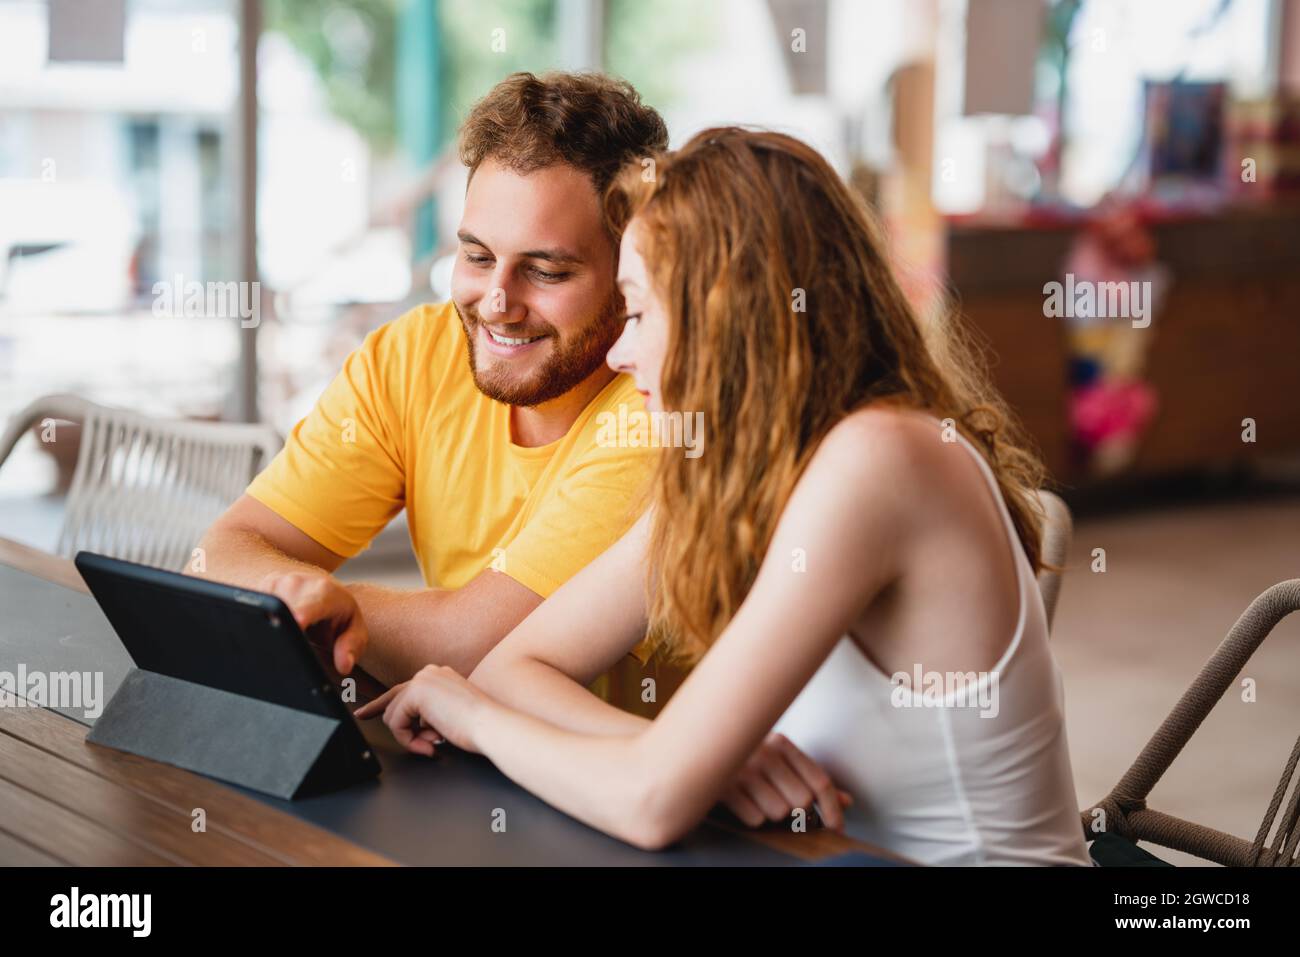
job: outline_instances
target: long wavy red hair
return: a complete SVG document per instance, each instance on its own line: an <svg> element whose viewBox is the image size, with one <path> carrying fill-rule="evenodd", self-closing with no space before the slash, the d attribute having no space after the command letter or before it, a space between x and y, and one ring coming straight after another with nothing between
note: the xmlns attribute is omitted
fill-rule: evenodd
<svg viewBox="0 0 1300 957"><path fill-rule="evenodd" d="M620 233L635 215L650 278L669 316L669 342L659 384L666 408L703 413L709 439L705 454L692 460L669 448L660 457L651 490L650 577L647 584L652 635L671 658L695 661L724 628L748 593L791 491L826 432L847 415L868 403L890 400L949 419L986 455L1032 566L1040 566L1041 512L1035 492L1043 477L1042 466L985 376L980 353L954 315L922 325L897 285L871 212L817 151L786 134L720 127L701 132L680 150L629 166L607 190L605 208L611 227Z"/></svg>

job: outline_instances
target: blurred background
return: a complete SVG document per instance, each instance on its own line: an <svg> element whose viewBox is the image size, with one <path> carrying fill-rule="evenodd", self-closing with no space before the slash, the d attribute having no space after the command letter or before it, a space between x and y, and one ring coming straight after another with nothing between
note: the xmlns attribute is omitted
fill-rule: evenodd
<svg viewBox="0 0 1300 957"><path fill-rule="evenodd" d="M513 70L600 69L628 78L665 117L675 146L710 124L747 122L792 132L820 148L881 215L906 292L927 322L960 311L987 347L994 378L1033 438L1078 521L1053 639L1065 673L1081 806L1106 793L1243 608L1266 586L1300 572L1300 0L422 0L0 0L0 421L42 396L63 392L157 416L266 423L283 435L309 408L363 334L420 302L445 299L465 177L454 150L456 128L475 99ZM1252 838L1300 717L1300 626L1284 623L1251 662L1257 700L1228 695L1157 792L1173 812ZM55 551L81 437L74 421L49 441L35 427L0 465L0 536ZM1142 321L1049 306L1048 284L1068 279L1147 290ZM419 585L401 517L346 573ZM259 283L256 323L171 295L194 284Z"/></svg>

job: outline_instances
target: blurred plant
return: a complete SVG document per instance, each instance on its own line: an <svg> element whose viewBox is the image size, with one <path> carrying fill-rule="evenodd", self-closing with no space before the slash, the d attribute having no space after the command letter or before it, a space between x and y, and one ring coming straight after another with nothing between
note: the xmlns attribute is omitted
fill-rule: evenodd
<svg viewBox="0 0 1300 957"><path fill-rule="evenodd" d="M1058 0L1049 8L1039 55L1039 65L1051 79L1051 90L1060 110L1066 100L1066 91L1073 24L1083 5L1083 0Z"/></svg>
<svg viewBox="0 0 1300 957"><path fill-rule="evenodd" d="M1066 134L1064 123L1073 25L1083 5L1083 0L1056 0L1049 9L1038 56L1039 89L1043 95L1049 97L1052 105L1046 120L1051 131L1051 140L1048 152L1038 161L1042 196L1054 200L1058 195L1061 158L1064 154Z"/></svg>
<svg viewBox="0 0 1300 957"><path fill-rule="evenodd" d="M441 5L448 110L444 114L449 138L474 102L509 73L520 70L543 72L554 67L559 59L557 0L479 0L473 3L452 1ZM717 6L692 0L605 0L605 70L631 81L646 102L663 110L681 95L679 64L690 54L704 48L716 34ZM491 45L493 29L504 29L505 51L495 52Z"/></svg>
<svg viewBox="0 0 1300 957"><path fill-rule="evenodd" d="M555 39L556 0L479 0L464 2L442 0L439 6L443 40L444 103L449 107L442 112L444 122L443 139L449 142L470 107L496 83L510 73L523 70L541 73L555 63L557 53ZM494 41L500 39L501 44L494 50Z"/></svg>
<svg viewBox="0 0 1300 957"><path fill-rule="evenodd" d="M404 0L267 0L267 28L285 36L317 70L333 113L358 131L379 152L390 150L397 140L396 88L395 77L398 22ZM442 32L443 140L450 141L469 107L498 81L518 69L541 73L557 64L557 0L442 0L438 8ZM677 66L688 54L704 48L716 33L716 10L695 0L606 0L606 69L629 80L650 104L662 108L681 95Z"/></svg>
<svg viewBox="0 0 1300 957"><path fill-rule="evenodd" d="M702 3L697 0L658 0L654 4L640 0L607 0L606 66L609 71L626 79L639 91L645 101L662 110L676 103L686 90L681 67L690 55L706 50L718 35L722 4Z"/></svg>
<svg viewBox="0 0 1300 957"><path fill-rule="evenodd" d="M267 0L266 28L284 35L311 62L321 80L332 112L358 132L381 153L392 147L396 137L394 60L395 56L397 13L402 0Z"/></svg>

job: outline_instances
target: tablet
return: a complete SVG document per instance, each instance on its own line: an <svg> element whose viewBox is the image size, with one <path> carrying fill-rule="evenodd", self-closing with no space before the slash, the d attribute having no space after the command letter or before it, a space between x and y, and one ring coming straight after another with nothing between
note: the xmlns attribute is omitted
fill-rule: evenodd
<svg viewBox="0 0 1300 957"><path fill-rule="evenodd" d="M73 561L140 673L130 676L97 723L91 741L107 718L114 740L103 743L231 780L243 776L242 758L280 764L279 777L299 758L304 778L314 764L328 763L337 786L377 774L381 769L338 687L329 677L284 601L274 596L82 551ZM201 766L205 754L225 751L221 771ZM249 769L250 785L258 790L256 769ZM115 708L116 698L127 694L134 699Z"/></svg>

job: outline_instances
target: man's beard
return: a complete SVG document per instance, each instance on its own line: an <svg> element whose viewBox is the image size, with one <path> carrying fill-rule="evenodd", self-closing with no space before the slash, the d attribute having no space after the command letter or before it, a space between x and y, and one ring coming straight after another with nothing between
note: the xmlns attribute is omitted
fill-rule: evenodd
<svg viewBox="0 0 1300 957"><path fill-rule="evenodd" d="M453 303L465 331L469 364L477 389L490 398L512 406L533 407L560 397L585 380L604 364L608 353L622 332L616 321L620 306L619 297L615 293L605 304L597 318L587 324L567 343L557 337L552 326L545 334L553 343L551 354L538 369L522 376L508 368L509 360L500 360L489 369L481 370L476 365L476 329L482 322L476 317L470 321L457 304Z"/></svg>

